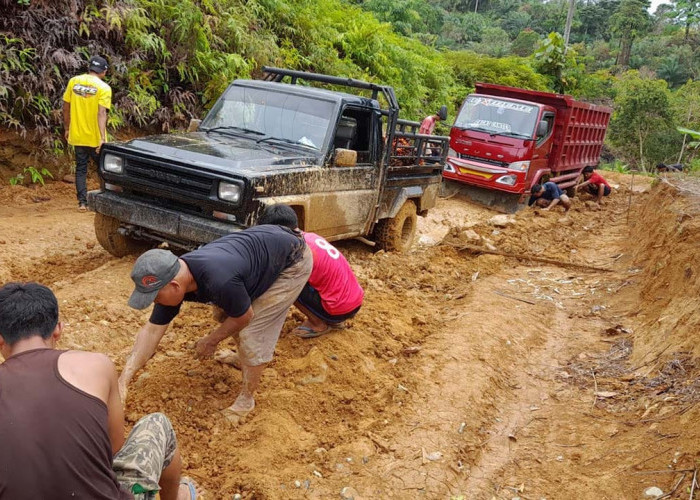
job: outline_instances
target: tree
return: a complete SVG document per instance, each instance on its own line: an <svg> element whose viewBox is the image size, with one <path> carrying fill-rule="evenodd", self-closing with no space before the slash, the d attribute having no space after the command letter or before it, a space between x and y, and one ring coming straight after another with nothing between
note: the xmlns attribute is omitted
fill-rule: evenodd
<svg viewBox="0 0 700 500"><path fill-rule="evenodd" d="M633 42L639 36L646 32L650 26L650 17L648 13L648 9L650 5L649 0L622 0L619 7L611 17L610 22L610 26L612 33L619 37L621 48L617 60L617 64L624 68L628 67Z"/></svg>
<svg viewBox="0 0 700 500"><path fill-rule="evenodd" d="M682 23L685 27L685 40L687 41L689 37L689 31L691 26L700 23L700 0L673 0L674 5L673 16L676 21Z"/></svg>
<svg viewBox="0 0 700 500"><path fill-rule="evenodd" d="M571 92L576 86L577 80L574 74L583 70L583 65L577 65L575 49L567 51L563 36L556 32L552 32L545 39L541 40L533 56L536 69L542 74L549 77L552 88L559 93Z"/></svg>
<svg viewBox="0 0 700 500"><path fill-rule="evenodd" d="M540 36L528 27L520 32L511 45L511 51L516 55L523 57L527 57L533 54L538 42L539 42Z"/></svg>
<svg viewBox="0 0 700 500"><path fill-rule="evenodd" d="M644 172L648 164L666 160L677 152L680 145L680 136L673 133L673 118L671 104L671 94L665 81L642 78L637 71L631 70L620 77L614 85L616 95L613 115L609 128L611 142L618 147L629 160L635 160Z"/></svg>

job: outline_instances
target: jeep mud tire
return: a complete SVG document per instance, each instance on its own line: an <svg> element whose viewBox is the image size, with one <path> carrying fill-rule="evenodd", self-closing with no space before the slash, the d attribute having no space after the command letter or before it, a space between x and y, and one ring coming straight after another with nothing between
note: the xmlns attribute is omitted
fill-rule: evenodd
<svg viewBox="0 0 700 500"><path fill-rule="evenodd" d="M395 217L388 219L383 219L378 222L375 231L375 238L378 248L387 251L407 252L410 249L414 241L417 228L417 208L414 201L408 200L404 204Z"/></svg>
<svg viewBox="0 0 700 500"><path fill-rule="evenodd" d="M120 224L119 220L100 213L95 213L94 224L96 237L101 246L111 254L116 257L123 257L132 254L140 253L149 249L152 246L147 242L134 239L123 235L118 232Z"/></svg>

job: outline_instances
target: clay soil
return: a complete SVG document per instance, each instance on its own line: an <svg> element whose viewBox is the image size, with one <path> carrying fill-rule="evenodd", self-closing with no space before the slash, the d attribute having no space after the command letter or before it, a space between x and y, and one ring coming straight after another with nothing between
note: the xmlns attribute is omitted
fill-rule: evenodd
<svg viewBox="0 0 700 500"><path fill-rule="evenodd" d="M254 414L238 428L229 426L219 412L232 403L242 380L239 371L212 360L198 361L192 357L192 343L215 326L208 307L187 304L161 343L157 354L131 385L126 411L129 425L148 412L163 411L174 421L187 473L207 489L209 499L230 499L236 494L251 499L353 498L576 499L639 499L653 485L672 498L687 498L700 456L700 400L698 332L700 213L700 188L686 178L650 184L650 179L636 177L634 192L629 191L631 177L609 174L617 188L602 207L578 199L570 213L523 211L501 228L488 223L495 214L456 198L442 201L420 224L420 243L407 255L378 253L358 242L340 243L366 291L366 304L346 330L309 341L286 336L279 342L276 356L264 375ZM137 330L149 314L127 308L133 257L115 259L96 244L92 214L77 213L71 184L51 183L44 188L0 187L0 281L35 280L50 286L59 298L65 328L61 347L104 351L121 367ZM561 265L465 251L465 244L562 261ZM287 333L301 318L292 310L284 327Z"/></svg>

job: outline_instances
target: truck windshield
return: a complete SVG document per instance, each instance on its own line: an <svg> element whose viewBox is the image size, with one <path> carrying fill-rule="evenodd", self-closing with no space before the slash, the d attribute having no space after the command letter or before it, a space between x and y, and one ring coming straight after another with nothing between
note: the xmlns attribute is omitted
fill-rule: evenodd
<svg viewBox="0 0 700 500"><path fill-rule="evenodd" d="M260 89L250 88L242 86L234 86L229 88L208 115L202 124L202 129L237 134L251 134L252 139L259 140L261 135L268 139L278 139L283 143L319 150L324 146L330 127L330 121L334 114L335 103L327 101Z"/></svg>
<svg viewBox="0 0 700 500"><path fill-rule="evenodd" d="M529 139L533 137L538 111L536 106L488 97L478 96L468 96L453 126L463 129L475 130L489 133L493 135L503 135Z"/></svg>

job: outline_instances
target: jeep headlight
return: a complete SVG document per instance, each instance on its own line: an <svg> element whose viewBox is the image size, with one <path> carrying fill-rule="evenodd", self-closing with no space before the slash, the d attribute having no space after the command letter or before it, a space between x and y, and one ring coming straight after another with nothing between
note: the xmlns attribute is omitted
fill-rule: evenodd
<svg viewBox="0 0 700 500"><path fill-rule="evenodd" d="M121 157L111 154L107 154L104 156L103 167L105 171L120 174L123 172L123 160Z"/></svg>
<svg viewBox="0 0 700 500"><path fill-rule="evenodd" d="M524 171L528 170L530 165L530 161L516 161L518 162L513 162L508 165L508 168L512 170Z"/></svg>
<svg viewBox="0 0 700 500"><path fill-rule="evenodd" d="M234 203L238 203L240 201L241 193L241 187L237 184L225 182L220 182L218 189L218 195L220 199L226 201Z"/></svg>

